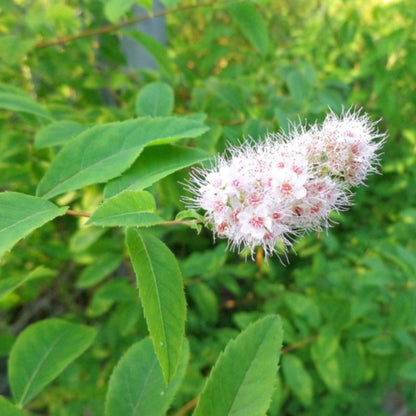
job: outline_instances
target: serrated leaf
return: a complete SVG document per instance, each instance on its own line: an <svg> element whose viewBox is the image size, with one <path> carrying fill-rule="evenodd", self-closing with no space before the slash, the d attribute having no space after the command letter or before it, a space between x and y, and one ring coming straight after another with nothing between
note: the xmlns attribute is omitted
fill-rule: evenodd
<svg viewBox="0 0 416 416"><path fill-rule="evenodd" d="M10 353L8 368L9 381L14 399L18 406L22 407L37 395L40 391L63 371L67 366L87 349L95 337L96 330L82 325L70 323L60 319L48 319L31 325L24 330L18 337Z"/></svg>
<svg viewBox="0 0 416 416"><path fill-rule="evenodd" d="M24 413L20 410L12 403L2 396L0 396L0 414L6 416L28 416L28 413Z"/></svg>
<svg viewBox="0 0 416 416"><path fill-rule="evenodd" d="M176 171L210 158L211 154L200 149L174 145L160 145L146 148L140 156L129 169L118 178L116 178L107 184L104 190L104 196L108 198L124 190L139 190L144 189L161 179Z"/></svg>
<svg viewBox="0 0 416 416"><path fill-rule="evenodd" d="M182 347L180 360L176 374L168 385L165 384L162 372L150 339L146 338L130 347L117 364L110 379L106 401L105 416L156 416L165 414L171 402L183 379L189 357L189 347L186 339Z"/></svg>
<svg viewBox="0 0 416 416"><path fill-rule="evenodd" d="M12 87L1 85L0 88L0 107L7 110L21 112L30 113L34 115L43 117L51 119L52 117L49 112L42 108L30 95L23 91L19 89Z"/></svg>
<svg viewBox="0 0 416 416"><path fill-rule="evenodd" d="M172 79L174 76L174 70L172 65L172 61L167 54L166 48L152 37L144 33L136 31L125 31L124 33L128 36L134 39L142 45L152 56L155 60L160 69L168 78Z"/></svg>
<svg viewBox="0 0 416 416"><path fill-rule="evenodd" d="M175 257L165 244L151 234L134 228L128 228L127 233L127 243L130 256L136 276L140 296L149 331L163 374L166 383L170 382L174 376L180 356L180 351L184 337L186 312L186 304L181 273Z"/></svg>
<svg viewBox="0 0 416 416"><path fill-rule="evenodd" d="M65 214L67 207L60 208L48 201L34 196L13 192L2 192L0 195L0 258L8 250L10 250L16 242L37 228L57 217Z"/></svg>
<svg viewBox="0 0 416 416"><path fill-rule="evenodd" d="M174 92L170 85L163 82L154 82L143 87L138 94L136 102L136 111L139 116L169 116L172 112L174 105Z"/></svg>
<svg viewBox="0 0 416 416"><path fill-rule="evenodd" d="M35 137L35 148L42 148L64 144L73 138L78 135L83 131L87 129L87 127L73 121L66 120L64 121L59 121L48 125L44 127L38 131Z"/></svg>
<svg viewBox="0 0 416 416"><path fill-rule="evenodd" d="M186 118L170 117L162 117L160 118L141 118L119 122L97 125L83 132L65 145L52 162L49 168L40 182L37 191L38 195L48 198L95 183L105 182L119 175L130 166L148 144L163 144L187 137L195 137L206 131L207 127L200 123Z"/></svg>
<svg viewBox="0 0 416 416"><path fill-rule="evenodd" d="M154 213L156 209L156 204L153 196L148 191L125 191L117 195L104 201L102 205L93 213L87 224L106 226L126 226L147 227L155 225L165 221L165 220Z"/></svg>
<svg viewBox="0 0 416 416"><path fill-rule="evenodd" d="M270 47L270 43L266 21L258 11L254 5L249 2L241 2L237 3L232 3L227 5L227 9L236 24L248 41L263 55L267 53Z"/></svg>
<svg viewBox="0 0 416 416"><path fill-rule="evenodd" d="M289 354L285 354L282 358L282 367L283 373L288 384L295 396L300 400L303 405L308 407L312 404L313 394L313 389L312 380L309 374L304 367L302 361L297 357L293 355Z"/></svg>
<svg viewBox="0 0 416 416"><path fill-rule="evenodd" d="M38 278L54 275L55 273L54 271L43 266L39 266L34 270L26 275L22 277L13 277L2 279L0 281L0 300L16 289L20 286L27 281Z"/></svg>
<svg viewBox="0 0 416 416"><path fill-rule="evenodd" d="M270 315L253 323L234 340L230 341L218 359L211 373L194 412L194 416L235 416L239 415L262 416L266 414L272 395L276 380L282 337L281 323L279 317Z"/></svg>

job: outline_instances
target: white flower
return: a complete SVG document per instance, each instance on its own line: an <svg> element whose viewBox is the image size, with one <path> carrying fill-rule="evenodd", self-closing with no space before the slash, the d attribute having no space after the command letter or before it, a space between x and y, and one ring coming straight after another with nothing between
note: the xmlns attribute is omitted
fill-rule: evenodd
<svg viewBox="0 0 416 416"><path fill-rule="evenodd" d="M290 246L293 238L309 230L321 230L330 226L329 215L334 210L342 210L350 205L350 188L363 183L370 172L377 172L378 154L386 136L377 131L367 115L357 111L349 110L338 117L331 111L321 125L314 124L308 130L302 126L295 128L286 136L281 133L267 135L263 141L256 143L251 140L245 141L239 146L230 146L225 155L218 156L215 164L210 168L197 168L193 170L187 187L193 195L185 201L188 207L205 210L206 223L212 228L215 236L228 239L230 248L235 248L240 252L244 249L253 254L256 247L262 246L267 257L278 251L275 246L286 248Z"/></svg>

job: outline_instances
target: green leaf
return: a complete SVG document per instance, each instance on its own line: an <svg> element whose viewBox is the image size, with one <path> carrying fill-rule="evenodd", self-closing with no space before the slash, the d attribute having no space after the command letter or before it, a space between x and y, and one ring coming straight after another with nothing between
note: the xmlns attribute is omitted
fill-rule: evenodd
<svg viewBox="0 0 416 416"><path fill-rule="evenodd" d="M50 202L37 197L32 196L20 193L10 192L0 193L0 258L8 250L12 248L14 244L32 231L58 216L64 215L67 209L66 207L58 207Z"/></svg>
<svg viewBox="0 0 416 416"><path fill-rule="evenodd" d="M60 319L48 319L31 325L19 335L11 350L8 367L10 385L15 402L21 408L32 399L48 384L56 377L74 360L86 350L93 340L96 333L95 329L81 325L66 322Z"/></svg>
<svg viewBox="0 0 416 416"><path fill-rule="evenodd" d="M285 294L284 299L291 311L297 315L301 316L307 320L312 326L317 327L320 325L321 319L320 315L320 311L318 307L313 299L302 294L290 292Z"/></svg>
<svg viewBox="0 0 416 416"><path fill-rule="evenodd" d="M13 277L2 279L0 281L0 300L16 289L20 286L27 281L38 278L54 275L56 273L52 270L46 268L42 266L38 266L35 270L22 277Z"/></svg>
<svg viewBox="0 0 416 416"><path fill-rule="evenodd" d="M76 286L79 288L88 288L93 286L99 283L106 277L115 271L119 266L123 260L121 256L116 254L110 254L108 253L101 257L96 256L93 263L84 268L76 282Z"/></svg>
<svg viewBox="0 0 416 416"><path fill-rule="evenodd" d="M276 380L282 337L281 323L279 317L270 315L252 324L235 339L230 341L218 359L211 373L194 412L194 416L235 416L239 415L262 416L266 414L272 395Z"/></svg>
<svg viewBox="0 0 416 416"><path fill-rule="evenodd" d="M30 95L23 91L19 89L12 87L0 85L0 107L7 110L21 112L30 113L34 115L43 117L51 119L52 117L49 112L43 109Z"/></svg>
<svg viewBox="0 0 416 416"><path fill-rule="evenodd" d="M303 405L308 407L312 404L313 394L312 384L312 380L310 376L304 367L302 361L297 357L293 355L289 354L285 354L282 358L282 369L286 380L289 386L296 397L300 400Z"/></svg>
<svg viewBox="0 0 416 416"><path fill-rule="evenodd" d="M227 9L236 24L248 41L263 55L267 53L270 47L270 43L266 21L258 11L254 5L248 2L241 2L237 3L232 3L227 5Z"/></svg>
<svg viewBox="0 0 416 416"><path fill-rule="evenodd" d="M104 196L107 198L127 189L134 190L139 190L144 189L161 179L176 171L209 158L213 156L209 153L196 148L173 145L163 145L146 148L140 156L129 169L118 178L116 178L107 184L104 190Z"/></svg>
<svg viewBox="0 0 416 416"><path fill-rule="evenodd" d="M175 373L180 357L180 351L184 337L186 312L186 304L181 273L175 257L165 244L151 234L138 229L128 228L127 233L127 243L131 259L136 276L140 296L149 330L153 343L155 351L161 366L165 382L169 383Z"/></svg>
<svg viewBox="0 0 416 416"><path fill-rule="evenodd" d="M332 357L324 360L321 356L313 356L314 362L316 367L321 378L328 388L330 390L334 392L340 392L342 388L340 369L339 363L337 357Z"/></svg>
<svg viewBox="0 0 416 416"><path fill-rule="evenodd" d="M107 312L114 303L130 303L134 304L136 308L140 307L138 302L136 289L135 289L126 278L119 278L112 279L106 282L94 291L94 294L86 312L88 317L97 317ZM141 311L136 309L135 316L137 318Z"/></svg>
<svg viewBox="0 0 416 416"><path fill-rule="evenodd" d="M64 144L79 134L83 131L87 129L87 127L73 121L64 120L66 121L59 121L48 125L38 131L35 137L35 148L42 148Z"/></svg>
<svg viewBox="0 0 416 416"><path fill-rule="evenodd" d="M397 347L395 343L391 337L386 335L381 335L374 338L368 342L367 347L368 351L375 355L384 356L391 355L395 353L397 349Z"/></svg>
<svg viewBox="0 0 416 416"><path fill-rule="evenodd" d="M104 13L106 17L110 22L114 23L118 22L125 13L130 9L132 5L136 3L136 0L106 0L104 8Z"/></svg>
<svg viewBox="0 0 416 416"><path fill-rule="evenodd" d="M209 286L202 282L198 282L198 283L190 285L187 289L188 289L189 294L195 303L197 309L202 318L206 320L211 323L214 323L218 321L219 310L219 306L217 296Z"/></svg>
<svg viewBox="0 0 416 416"><path fill-rule="evenodd" d="M136 102L136 111L139 116L168 116L172 113L174 105L174 92L170 85L162 82L154 82L143 87L138 94Z"/></svg>
<svg viewBox="0 0 416 416"><path fill-rule="evenodd" d="M322 360L326 360L334 356L338 350L339 344L339 333L336 333L330 326L326 326L321 328L317 340L313 344L311 348L311 352L312 356L320 357Z"/></svg>
<svg viewBox="0 0 416 416"><path fill-rule="evenodd" d="M205 85L208 91L214 94L230 106L234 111L239 112L246 112L247 101L241 84L233 81L216 79L211 77Z"/></svg>
<svg viewBox="0 0 416 416"><path fill-rule="evenodd" d="M2 36L0 44L0 55L2 59L5 64L12 65L17 63L33 48L36 43L36 38L28 39L23 39L22 37L14 35L9 35L7 36Z"/></svg>
<svg viewBox="0 0 416 416"><path fill-rule="evenodd" d="M399 368L399 372L398 373L401 378L414 382L416 381L416 358L413 358L406 362Z"/></svg>
<svg viewBox="0 0 416 416"><path fill-rule="evenodd" d="M104 226L128 226L147 227L155 225L165 221L165 220L154 213L156 209L156 204L153 196L148 191L125 191L117 195L104 201L102 205L96 209L87 223L88 224Z"/></svg>
<svg viewBox="0 0 416 416"><path fill-rule="evenodd" d="M321 328L321 329L317 340L313 344L311 348L311 354L315 365L321 378L330 390L337 392L341 390L341 378L338 360L336 356L339 346L339 334L334 331L330 326Z"/></svg>
<svg viewBox="0 0 416 416"><path fill-rule="evenodd" d="M131 346L116 366L110 379L106 401L105 416L159 416L165 414L176 393L183 379L189 357L189 347L186 339L182 347L180 360L176 374L168 385L165 385L162 372L150 339L147 338Z"/></svg>
<svg viewBox="0 0 416 416"><path fill-rule="evenodd" d="M295 69L291 69L287 76L286 80L289 91L296 103L301 103L309 98L311 94L311 85L305 75Z"/></svg>
<svg viewBox="0 0 416 416"><path fill-rule="evenodd" d="M152 37L141 32L135 31L125 31L124 34L134 39L138 42L152 55L160 69L169 79L173 79L174 75L174 70L172 64L172 60L170 59L164 46Z"/></svg>
<svg viewBox="0 0 416 416"><path fill-rule="evenodd" d="M105 182L119 175L132 164L142 151L144 147L150 143L155 144L162 144L174 141L181 138L198 136L207 130L206 126L199 122L185 118L171 117L162 117L160 118L141 118L124 121L98 125L86 130L66 144L61 150L53 161L39 184L37 191L38 195L48 198L95 183Z"/></svg>
<svg viewBox="0 0 416 416"><path fill-rule="evenodd" d="M153 0L136 0L136 4L137 3L144 8L145 8L150 11L152 11L153 7Z"/></svg>
<svg viewBox="0 0 416 416"><path fill-rule="evenodd" d="M28 416L28 413L24 413L20 410L17 407L2 396L0 396L0 414L6 416Z"/></svg>

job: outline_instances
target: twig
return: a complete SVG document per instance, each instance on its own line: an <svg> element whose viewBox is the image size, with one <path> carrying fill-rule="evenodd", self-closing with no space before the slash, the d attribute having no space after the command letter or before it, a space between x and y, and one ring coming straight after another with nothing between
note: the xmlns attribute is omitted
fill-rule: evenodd
<svg viewBox="0 0 416 416"><path fill-rule="evenodd" d="M85 217L91 217L91 214L86 212L72 210L68 209L66 212L66 214L74 216Z"/></svg>
<svg viewBox="0 0 416 416"><path fill-rule="evenodd" d="M209 1L205 2L179 6L173 8L161 10L145 14L124 20L116 24L109 25L94 29L87 30L77 34L62 37L49 41L42 41L35 45L35 49L41 49L71 42L75 40L111 32L115 31L125 26L147 20L157 17L164 16L169 14L196 8L213 6L233 2L237 2L241 0L224 0L222 1Z"/></svg>
<svg viewBox="0 0 416 416"><path fill-rule="evenodd" d="M166 221L155 224L156 225L162 226L181 225L188 225L201 222L201 221L197 219L194 219L190 220L186 220L182 221L174 220L170 221ZM81 211L77 211L68 209L66 212L67 215L69 215L81 217L85 217L90 218L91 214L87 212Z"/></svg>
<svg viewBox="0 0 416 416"><path fill-rule="evenodd" d="M306 345L314 342L317 338L317 336L313 336L308 338L307 338L297 343L286 347L282 349L281 353L284 354L289 352L300 348Z"/></svg>
<svg viewBox="0 0 416 416"><path fill-rule="evenodd" d="M178 225L187 225L191 224L200 223L201 221L197 219L192 219L194 220L189 220L179 221L177 220L167 221L156 224L155 225L163 226Z"/></svg>
<svg viewBox="0 0 416 416"><path fill-rule="evenodd" d="M198 398L196 397L189 402L184 405L174 416L181 416L185 415L188 411L195 407L198 401Z"/></svg>

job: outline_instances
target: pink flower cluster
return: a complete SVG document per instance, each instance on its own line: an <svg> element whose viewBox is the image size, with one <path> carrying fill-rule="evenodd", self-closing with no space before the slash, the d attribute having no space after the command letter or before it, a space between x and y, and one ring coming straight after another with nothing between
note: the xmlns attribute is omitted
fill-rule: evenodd
<svg viewBox="0 0 416 416"><path fill-rule="evenodd" d="M334 210L340 211L351 205L350 188L364 183L369 173L377 171L378 159L377 151L381 148L386 136L378 131L367 115L351 109L338 117L333 112L329 113L322 124L314 124L307 129L302 126L296 127L288 134L270 134L261 142L246 141L237 147L230 146L226 155L218 156L214 165L209 169L197 168L192 171L188 187L193 195L186 201L189 208L202 208L205 212L206 223L212 228L215 236L228 239L230 247L253 254L256 247L262 246L266 256L285 252L292 243L293 238L311 230L321 230L330 226L329 214Z"/></svg>

